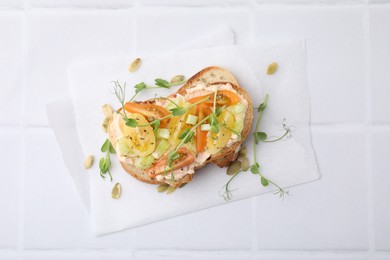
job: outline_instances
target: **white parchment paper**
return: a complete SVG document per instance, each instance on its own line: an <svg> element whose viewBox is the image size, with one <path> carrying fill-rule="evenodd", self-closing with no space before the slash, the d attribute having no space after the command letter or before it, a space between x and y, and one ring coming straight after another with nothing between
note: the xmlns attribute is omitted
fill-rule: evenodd
<svg viewBox="0 0 390 260"><path fill-rule="evenodd" d="M108 180L102 181L97 163L88 172L78 167L81 155L94 154L96 158L100 157L100 146L106 137L100 126L104 117L101 110L102 104L109 103L115 107L119 105L110 91L112 87L110 81L117 80L131 86L142 81L152 84L154 79L159 77L168 79L177 74L182 74L188 77L205 67L213 65L221 66L231 71L252 97L255 107L263 101L265 93L269 93L269 102L263 118L261 129L271 135L277 136L283 133L282 126L283 121L294 129L292 137L276 143L265 143L258 146L257 150L258 158L263 174L283 187L287 187L318 179L319 173L311 143L310 122L310 95L306 80L306 68L304 43L299 41L264 44L245 46L229 46L188 51L176 51L157 57L148 57L144 59L140 70L133 74L127 72L128 60L118 60L82 63L72 66L69 76L72 98L48 105L48 116L57 137L67 165L85 202L90 199L90 211L93 230L95 234L104 234L136 226L222 204L227 203L220 195L223 186L230 178L225 174L226 170L210 165L196 172L193 182L169 195L157 193L156 186L140 182L124 172L114 158L112 172L114 179L112 183ZM232 201L273 191L274 187L262 187L258 177L248 172L237 177L231 186L234 191ZM145 99L153 97L155 93L165 96L175 90L144 91L137 99ZM117 200L111 199L111 189L116 182L121 183L123 190L121 198ZM69 136L64 132L62 124L54 119L59 113L68 119ZM276 61L279 65L278 72L271 76L266 75L266 69L270 63ZM248 147L249 159L253 157L252 137L248 137L244 145ZM73 144L79 151L73 154L70 149ZM74 108L74 114L65 112ZM86 193L88 188L89 183L90 198ZM85 176L89 176L89 182L85 180ZM128 96L134 93L130 90Z"/></svg>

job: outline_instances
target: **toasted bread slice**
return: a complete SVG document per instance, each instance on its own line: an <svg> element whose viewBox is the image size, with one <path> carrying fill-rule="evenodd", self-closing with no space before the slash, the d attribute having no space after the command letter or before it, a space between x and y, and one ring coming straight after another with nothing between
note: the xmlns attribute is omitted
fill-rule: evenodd
<svg viewBox="0 0 390 260"><path fill-rule="evenodd" d="M240 87L235 77L228 71L220 67L212 66L213 67L208 67L202 70L190 78L185 85L184 85L175 92L184 96L186 93L186 89L194 87L199 83L210 84L223 84L230 83L234 89L246 99L248 103L248 106L245 114L244 123L244 127L241 133L241 140L234 143L229 147L224 148L216 154L212 155L201 165L195 167L195 170L205 167L209 163L213 163L221 167L227 166L237 158L237 151L240 146L249 133L252 120L252 102L250 97L244 89ZM120 163L125 170L125 171L140 181L152 184L164 184L164 181L159 181L153 178L150 178L146 172L126 163ZM179 187L191 181L193 177L193 174L187 174L180 180L171 182L170 185L175 187ZM112 134L109 127L108 129L110 142L115 146L116 144L116 139ZM154 103L154 99L145 101L145 103Z"/></svg>

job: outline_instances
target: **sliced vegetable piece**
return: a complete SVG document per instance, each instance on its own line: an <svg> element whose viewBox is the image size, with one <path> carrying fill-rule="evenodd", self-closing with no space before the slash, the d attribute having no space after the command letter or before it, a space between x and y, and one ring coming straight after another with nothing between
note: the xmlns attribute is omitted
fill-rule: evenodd
<svg viewBox="0 0 390 260"><path fill-rule="evenodd" d="M168 141L163 139L163 140L160 141L157 146L155 151L152 153L153 157L157 159L159 158L166 152L170 145Z"/></svg>
<svg viewBox="0 0 390 260"><path fill-rule="evenodd" d="M221 106L225 105L230 106L236 104L240 101L240 97L231 91L229 90L218 90L216 100L217 105ZM193 98L188 101L188 102L193 103L198 102L205 98L209 97L209 100L203 102L202 104L213 104L214 102L214 92L210 93L210 94Z"/></svg>
<svg viewBox="0 0 390 260"><path fill-rule="evenodd" d="M153 166L146 170L150 177L152 178L162 174L167 170L167 172L171 172L174 170L176 170L189 165L193 162L194 162L195 158L194 154L187 149L182 147L178 149L178 151L179 157L173 161L171 169L170 167L169 169L168 156L167 154L160 158Z"/></svg>
<svg viewBox="0 0 390 260"><path fill-rule="evenodd" d="M154 151L156 144L155 135L152 127L150 126L138 127L140 126L134 127L130 127L126 125L124 120L120 120L120 127L127 145L132 152L136 155L141 157L146 156L150 154ZM147 124L147 121L143 115L136 113L132 114L128 116L136 120L139 125Z"/></svg>
<svg viewBox="0 0 390 260"><path fill-rule="evenodd" d="M141 157L140 157L136 159L134 164L137 168L142 169L146 169L151 167L155 160L155 158L151 155L147 155L149 156Z"/></svg>
<svg viewBox="0 0 390 260"><path fill-rule="evenodd" d="M208 132L204 131L203 132L200 125L196 130L196 149L198 153L205 152L206 142ZM212 105L214 104L199 104L198 106L197 104L196 112L199 118L199 120L202 120L211 113Z"/></svg>
<svg viewBox="0 0 390 260"><path fill-rule="evenodd" d="M125 110L131 113L137 113L142 115L146 117L146 119L150 122L161 118L170 114L164 107L153 104L142 103L128 102L124 105L125 109ZM165 119L162 119L160 123L160 127L164 127L168 125L169 118Z"/></svg>
<svg viewBox="0 0 390 260"><path fill-rule="evenodd" d="M187 116L186 122L187 124L196 125L198 120L198 117L194 115L191 115L191 114Z"/></svg>
<svg viewBox="0 0 390 260"><path fill-rule="evenodd" d="M170 135L169 129L165 128L159 128L157 131L157 137L160 138L165 139L169 139Z"/></svg>
<svg viewBox="0 0 390 260"><path fill-rule="evenodd" d="M214 154L218 152L224 147L225 147L229 140L231 136L232 132L226 128L232 128L234 125L235 121L234 116L231 112L227 110L223 110L221 114L217 119L221 126L219 132L217 133L210 132L210 134L208 138L207 139L207 149L210 154Z"/></svg>

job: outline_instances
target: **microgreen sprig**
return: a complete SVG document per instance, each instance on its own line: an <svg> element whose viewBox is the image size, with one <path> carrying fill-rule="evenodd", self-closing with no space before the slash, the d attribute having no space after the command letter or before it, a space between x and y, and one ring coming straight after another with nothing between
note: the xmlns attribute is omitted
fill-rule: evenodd
<svg viewBox="0 0 390 260"><path fill-rule="evenodd" d="M257 161L257 157L256 153L257 149L257 145L260 141L265 142L275 142L280 140L289 134L291 131L284 123L283 126L286 132L280 137L276 139L272 140L267 140L267 133L258 131L261 120L263 116L264 111L267 106L268 98L268 94L267 94L264 101L257 109L259 113L257 119L255 127L254 136L253 148L254 162L249 168L252 174L259 175L261 184L265 187L271 184L277 188L275 194L279 194L279 197L283 198L289 192L277 184L263 175L260 170L260 166ZM226 200L230 200L232 197L232 190L230 190L229 186L232 180L239 174L245 170L240 170L232 176L229 180L223 187L224 192L220 195Z"/></svg>
<svg viewBox="0 0 390 260"><path fill-rule="evenodd" d="M106 139L106 140L102 146L101 148L101 152L105 153L105 156L100 159L99 164L100 172L100 176L104 179L106 178L106 174L108 173L111 181L112 181L112 176L110 171L111 165L110 154L115 154L116 152L109 139Z"/></svg>
<svg viewBox="0 0 390 260"><path fill-rule="evenodd" d="M139 83L134 86L135 90L135 92L131 99L130 98L129 102L133 100L142 90L146 89L165 88L169 89L170 87L179 85L183 84L188 80L184 80L179 82L170 83L166 80L160 78L156 78L158 79L155 79L155 85L153 86L149 86L145 83L143 82Z"/></svg>

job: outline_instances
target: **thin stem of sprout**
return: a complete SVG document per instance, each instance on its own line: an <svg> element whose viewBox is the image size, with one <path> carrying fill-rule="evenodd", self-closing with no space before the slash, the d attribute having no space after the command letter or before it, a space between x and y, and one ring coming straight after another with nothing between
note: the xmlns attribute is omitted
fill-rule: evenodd
<svg viewBox="0 0 390 260"><path fill-rule="evenodd" d="M214 93L213 108L213 112L215 115L216 105L216 100L218 89L218 85L216 85L216 88Z"/></svg>
<svg viewBox="0 0 390 260"><path fill-rule="evenodd" d="M191 105L186 108L189 109L201 103L203 103L211 98L209 97L207 97L203 99L191 104Z"/></svg>
<svg viewBox="0 0 390 260"><path fill-rule="evenodd" d="M155 119L159 121L160 121L165 119L173 117L173 116L172 112L171 114L169 114L165 116L158 119ZM144 127L148 126L153 125L153 123L155 120L151 121L150 123L141 125L137 125L137 127Z"/></svg>
<svg viewBox="0 0 390 260"><path fill-rule="evenodd" d="M179 105L169 98L163 97L159 97L160 99L167 100L173 104L177 107L179 107Z"/></svg>
<svg viewBox="0 0 390 260"><path fill-rule="evenodd" d="M222 124L221 126L226 129L234 133L235 134L241 139L241 134L238 132L230 128L225 126L225 125Z"/></svg>
<svg viewBox="0 0 390 260"><path fill-rule="evenodd" d="M258 131L259 125L261 121L264 111L265 110L261 110L259 113L256 124L254 132L256 133ZM254 156L254 160L256 163L257 159L256 150L256 144L257 146L256 142L253 142ZM267 105L268 99L268 94L267 94L263 103L265 107Z"/></svg>
<svg viewBox="0 0 390 260"><path fill-rule="evenodd" d="M289 134L291 130L289 129L287 129L285 133L280 137L276 139L270 140L261 140L262 142L269 143L278 141L282 139Z"/></svg>

